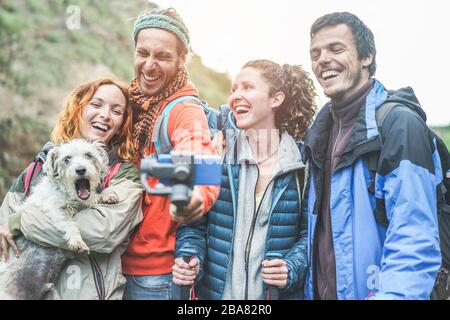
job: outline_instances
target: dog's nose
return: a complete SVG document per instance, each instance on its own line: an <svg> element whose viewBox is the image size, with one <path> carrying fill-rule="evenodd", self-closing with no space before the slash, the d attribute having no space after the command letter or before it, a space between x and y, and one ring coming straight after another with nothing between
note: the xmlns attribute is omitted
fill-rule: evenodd
<svg viewBox="0 0 450 320"><path fill-rule="evenodd" d="M86 171L86 168L82 167L79 167L75 169L75 170L77 174L77 175L81 176L85 175Z"/></svg>

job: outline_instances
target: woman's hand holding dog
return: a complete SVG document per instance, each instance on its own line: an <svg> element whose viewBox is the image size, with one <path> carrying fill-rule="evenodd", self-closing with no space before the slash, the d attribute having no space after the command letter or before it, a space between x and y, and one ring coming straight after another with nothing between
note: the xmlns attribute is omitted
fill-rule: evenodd
<svg viewBox="0 0 450 320"><path fill-rule="evenodd" d="M8 250L9 246L11 246L16 257L19 257L19 251L17 246L14 241L13 236L10 231L8 223L6 223L0 226L0 240L1 244L0 253L0 258L6 260L4 261L8 261L9 257Z"/></svg>

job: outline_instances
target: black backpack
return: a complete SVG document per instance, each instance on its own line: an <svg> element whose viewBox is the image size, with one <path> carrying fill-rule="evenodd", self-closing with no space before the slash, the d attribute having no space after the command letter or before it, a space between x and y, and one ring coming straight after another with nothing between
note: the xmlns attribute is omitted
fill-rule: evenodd
<svg viewBox="0 0 450 320"><path fill-rule="evenodd" d="M442 266L449 271L450 267L450 153L442 139L433 130L429 129L433 138L435 138L437 150L442 164L442 172L443 180L437 191L437 204L439 231L441 254L442 252ZM389 102L384 104L376 110L376 122L379 129L381 128L386 117L391 110L396 107L401 107L410 112L416 112L411 109L396 102ZM368 155L368 156L365 160L368 168L371 173L371 184L369 187L369 192L374 192L374 180L378 164L379 152L375 152ZM376 206L375 214L376 220L382 225L387 226L388 222L384 206L380 206Z"/></svg>

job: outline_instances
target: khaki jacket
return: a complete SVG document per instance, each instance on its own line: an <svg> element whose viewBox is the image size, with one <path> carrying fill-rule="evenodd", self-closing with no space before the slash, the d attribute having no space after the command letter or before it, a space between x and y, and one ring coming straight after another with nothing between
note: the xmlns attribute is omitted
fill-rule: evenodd
<svg viewBox="0 0 450 320"><path fill-rule="evenodd" d="M137 169L132 163L123 163L117 173L112 177L108 188L113 189L118 196L119 200L118 204L98 204L91 208L83 210L76 214L74 218L80 230L82 237L90 249L90 255L78 255L73 259L69 260L62 270L60 277L55 285L54 299L80 299L84 300L111 299L122 299L126 279L122 276L121 257L127 246L129 235L133 229L142 219L141 207L143 190L139 182L139 174ZM24 193L24 182L25 172L23 172L7 194L0 208L0 223L9 222L9 226L12 233L19 236L23 235L28 239L43 246L51 246L68 249L67 245L51 220L36 207L33 213L20 216L14 214L23 199ZM38 179L39 174L31 183L31 192Z"/></svg>

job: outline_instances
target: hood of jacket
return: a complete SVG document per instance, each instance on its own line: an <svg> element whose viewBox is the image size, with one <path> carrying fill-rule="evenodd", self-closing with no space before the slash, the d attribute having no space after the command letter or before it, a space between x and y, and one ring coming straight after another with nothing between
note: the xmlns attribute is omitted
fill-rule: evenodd
<svg viewBox="0 0 450 320"><path fill-rule="evenodd" d="M427 118L425 111L422 108L412 88L410 87L406 87L395 91L388 91L389 95L385 102L387 103L390 102L401 104L409 108L414 111L426 122Z"/></svg>

